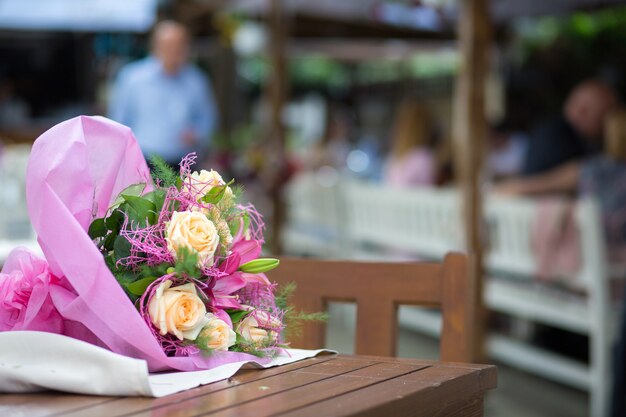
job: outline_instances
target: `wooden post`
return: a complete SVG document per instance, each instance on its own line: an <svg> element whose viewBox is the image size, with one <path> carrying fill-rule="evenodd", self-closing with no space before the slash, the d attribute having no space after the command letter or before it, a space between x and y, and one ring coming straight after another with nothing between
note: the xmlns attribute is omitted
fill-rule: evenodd
<svg viewBox="0 0 626 417"><path fill-rule="evenodd" d="M488 68L488 56L490 43L490 31L488 13L488 0L462 0L458 28L461 63L456 86L454 130L456 172L459 184L462 188L462 194L466 249L470 257L470 275L475 303L476 334L474 340L474 357L480 359L485 358L484 348L486 312L482 303L484 269L483 262L482 199L481 188L482 172L487 126L485 112L485 85Z"/></svg>
<svg viewBox="0 0 626 417"><path fill-rule="evenodd" d="M236 87L235 77L236 71L236 57L231 45L226 45L220 42L217 46L217 53L216 74L214 86L215 94L219 110L219 132L229 138L231 134L233 119L233 92Z"/></svg>
<svg viewBox="0 0 626 417"><path fill-rule="evenodd" d="M286 171L285 142L285 128L282 117L283 109L286 99L287 82L286 45L287 30L286 19L282 6L282 0L268 0L270 4L269 29L270 35L269 51L271 66L271 71L267 87L267 94L270 104L270 119L268 152L266 156L266 177L269 183L269 190L273 206L271 251L276 255L282 253L281 234L284 217L284 202L282 196L282 188Z"/></svg>

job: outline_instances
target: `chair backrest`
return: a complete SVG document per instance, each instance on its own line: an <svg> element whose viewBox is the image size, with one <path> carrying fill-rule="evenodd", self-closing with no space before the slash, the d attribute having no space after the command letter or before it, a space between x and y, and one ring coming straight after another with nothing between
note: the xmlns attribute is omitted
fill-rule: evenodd
<svg viewBox="0 0 626 417"><path fill-rule="evenodd" d="M388 263L341 261L282 258L280 267L268 274L271 280L283 285L292 281L298 285L292 301L297 308L307 312L326 311L328 301L357 302L356 355L394 356L396 352L397 328L397 310L399 305L419 305L433 307L441 307L443 319L440 346L440 359L444 361L473 362L475 358L473 341L476 310L473 301L472 285L469 281L467 255L453 253L448 255L442 263ZM324 325L319 323L307 323L298 339L292 339L292 347L319 348L324 346L325 332Z"/></svg>

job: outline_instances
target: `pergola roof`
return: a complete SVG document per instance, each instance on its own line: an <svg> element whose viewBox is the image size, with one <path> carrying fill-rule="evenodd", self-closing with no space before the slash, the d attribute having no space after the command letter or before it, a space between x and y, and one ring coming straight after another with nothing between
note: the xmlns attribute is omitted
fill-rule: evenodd
<svg viewBox="0 0 626 417"><path fill-rule="evenodd" d="M358 25L365 29L380 25L400 31L434 32L409 21L412 19L402 19L398 11L384 9L390 7L404 7L407 12L418 7L415 0L396 0L389 2L378 0L283 0L281 6L284 12L298 19L305 19L315 25L310 28L296 28L296 33L301 32L304 37L311 32L321 33L330 32L330 28L325 28L322 22L340 22L350 25ZM626 0L490 0L489 5L491 18L496 25L506 24L514 18L547 15L564 15L579 11L589 11L626 4ZM451 31L455 26L459 2L455 0L422 0L423 7L434 9L441 17L441 32ZM233 0L224 8L262 17L267 14L270 3L266 0ZM357 30L353 36L359 37L361 32Z"/></svg>
<svg viewBox="0 0 626 417"><path fill-rule="evenodd" d="M459 0L422 0L422 17L415 0L282 0L280 4L281 9L289 18L289 39L312 39L317 40L341 38L346 45L346 40L398 39L421 42L420 48L426 43L456 39L456 34ZM547 15L566 15L576 11L590 11L626 4L626 0L489 0L491 19L496 29L502 28L517 18ZM272 2L265 0L179 0L176 6L183 14L183 19L189 22L209 16L217 12L235 13L258 19L267 19ZM352 55L348 50L346 56Z"/></svg>

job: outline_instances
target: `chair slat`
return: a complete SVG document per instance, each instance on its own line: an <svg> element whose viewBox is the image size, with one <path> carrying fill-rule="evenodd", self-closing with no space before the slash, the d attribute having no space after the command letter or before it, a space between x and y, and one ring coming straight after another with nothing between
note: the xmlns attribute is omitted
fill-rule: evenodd
<svg viewBox="0 0 626 417"><path fill-rule="evenodd" d="M307 312L326 311L329 301L357 302L356 354L394 356L396 352L397 328L397 310L399 305L414 305L442 307L443 323L440 357L443 361L473 362L476 356L473 350L473 336L476 310L472 304L474 299L468 279L468 261L466 256L461 254L449 254L442 263L394 263L337 261L285 258L281 258L281 266L269 274L270 280L283 284L294 281L298 287L292 302L300 309ZM299 337L292 338L292 347L319 348L324 346L325 328L321 323L306 323Z"/></svg>

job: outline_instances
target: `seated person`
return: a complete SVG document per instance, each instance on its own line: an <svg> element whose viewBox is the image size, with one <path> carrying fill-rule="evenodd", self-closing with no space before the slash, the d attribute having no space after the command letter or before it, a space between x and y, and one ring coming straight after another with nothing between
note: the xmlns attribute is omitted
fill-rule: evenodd
<svg viewBox="0 0 626 417"><path fill-rule="evenodd" d="M407 100L401 104L396 114L392 136L392 144L390 152L383 166L383 182L396 186L414 186L418 185L427 186L434 185L436 180L436 159L432 148L433 132L429 115L425 108L416 102Z"/></svg>
<svg viewBox="0 0 626 417"><path fill-rule="evenodd" d="M612 113L606 119L604 150L602 154L568 162L548 172L528 177L509 180L499 183L495 188L495 192L511 194L578 193L584 195L592 194L598 199L602 212L607 241L610 251L619 251L626 246L626 110L623 109Z"/></svg>
<svg viewBox="0 0 626 417"><path fill-rule="evenodd" d="M614 109L618 102L615 92L606 84L598 80L587 80L575 87L564 104L562 115L541 125L530 134L523 170L523 175L533 175L545 172L566 162L594 154L602 148L603 128L604 120L609 112Z"/></svg>

